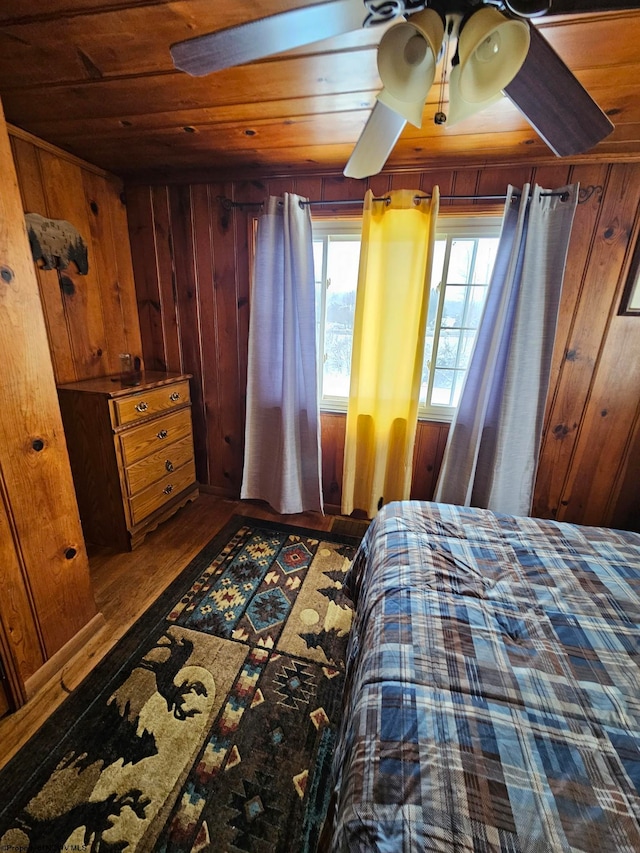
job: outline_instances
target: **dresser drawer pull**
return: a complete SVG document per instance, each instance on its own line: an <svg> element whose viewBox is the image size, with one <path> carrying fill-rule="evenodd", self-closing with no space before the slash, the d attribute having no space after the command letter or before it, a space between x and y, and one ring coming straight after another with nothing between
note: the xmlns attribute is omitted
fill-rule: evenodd
<svg viewBox="0 0 640 853"><path fill-rule="evenodd" d="M135 410L141 413L147 411L148 409L148 405L146 402L142 401L135 405Z"/></svg>
<svg viewBox="0 0 640 853"><path fill-rule="evenodd" d="M165 467L168 472L173 472L174 470L174 466L171 460L166 460L165 463Z"/></svg>
<svg viewBox="0 0 640 853"><path fill-rule="evenodd" d="M173 487L174 488L172 484L167 484L163 490L163 493L165 494L169 494L173 491Z"/></svg>
<svg viewBox="0 0 640 853"><path fill-rule="evenodd" d="M157 438L163 440L161 439L165 439L168 435L168 433L166 429L161 429L157 434Z"/></svg>
<svg viewBox="0 0 640 853"><path fill-rule="evenodd" d="M178 392L174 392L170 394L170 399L173 403L174 402L178 401L180 398L180 393Z"/></svg>

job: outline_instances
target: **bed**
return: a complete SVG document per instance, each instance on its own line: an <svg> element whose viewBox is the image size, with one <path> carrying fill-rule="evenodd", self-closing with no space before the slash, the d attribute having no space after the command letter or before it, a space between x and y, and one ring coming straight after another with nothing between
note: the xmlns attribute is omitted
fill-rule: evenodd
<svg viewBox="0 0 640 853"><path fill-rule="evenodd" d="M640 852L640 534L494 514L490 511L409 500L386 505L371 523L347 575L346 588L356 610L348 647L343 719L335 751L330 805L320 848L335 851L510 851L617 851Z"/></svg>

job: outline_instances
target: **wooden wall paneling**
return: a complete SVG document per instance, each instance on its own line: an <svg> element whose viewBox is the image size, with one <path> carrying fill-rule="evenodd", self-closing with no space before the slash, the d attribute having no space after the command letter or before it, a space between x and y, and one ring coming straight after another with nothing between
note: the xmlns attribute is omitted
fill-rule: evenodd
<svg viewBox="0 0 640 853"><path fill-rule="evenodd" d="M101 375L119 374L119 354L129 351L122 300L120 294L117 259L114 248L113 224L111 220L108 190L105 180L94 173L86 171L81 173L85 196L85 203L89 213L87 218L91 237L89 263L98 269L105 337L108 342L108 348L102 358Z"/></svg>
<svg viewBox="0 0 640 853"><path fill-rule="evenodd" d="M640 166L612 166L600 205L599 214L589 237L589 245L582 266L570 253L569 262L584 270L584 281L574 313L561 370L551 396L553 400L542 447L534 500L534 512L541 515L580 521L581 513L577 507L575 517L572 509L566 509L571 499L565 488L574 459L575 447L594 379L594 373L605 336L637 208L640 189ZM581 233L580 218L584 215L579 204L570 250ZM561 311L567 311L567 293L563 293Z"/></svg>
<svg viewBox="0 0 640 853"><path fill-rule="evenodd" d="M119 371L118 355L120 351L141 352L140 333L125 211L120 197L122 189L120 180L15 128L11 139L24 209L53 218L66 219L76 226L88 246L89 275L79 277L74 263L63 271L41 269L41 262L35 265L46 322L56 381L62 383L95 375L105 375ZM62 276L75 287L75 294L64 293L60 283Z"/></svg>
<svg viewBox="0 0 640 853"><path fill-rule="evenodd" d="M194 425L194 434L197 430L197 448L204 447L205 451L204 458L199 462L202 467L197 476L199 482L209 483L211 479L209 465L213 455L210 451L209 430L217 433L219 425L219 407L217 382L210 382L211 376L215 374L215 363L217 347L216 309L214 287L214 256L211 229L211 221L213 213L211 206L211 185L199 184L192 187L193 235L195 254L195 273L197 282L200 347L201 358L197 373L193 375L191 382L192 390L197 384L202 417Z"/></svg>
<svg viewBox="0 0 640 853"><path fill-rule="evenodd" d="M119 182L106 181L104 197L109 209L113 240L113 249L116 259L118 293L121 306L127 352L142 356L142 345L131 250L128 228L126 204L126 198L123 187Z"/></svg>
<svg viewBox="0 0 640 853"><path fill-rule="evenodd" d="M215 307L216 336L214 344L203 337L201 369L206 409L210 489L222 494L239 495L242 470L249 296L249 234L256 211L225 211L213 200L216 193L240 201L264 201L270 192L294 191L308 197L353 200L353 205L319 206L312 211L315 216L341 216L359 214L365 189L369 185L377 196L393 186L420 186L426 192L437 182L444 194L503 193L507 183L522 184L527 178L551 187L574 181L604 186L604 192L596 193L577 209L560 312L548 402L537 486L535 510L537 515L552 516L573 463L576 438L588 402L594 372L608 320L628 237L623 233L629 226L633 205L628 195L637 184L637 165L568 164L558 162L539 167L467 168L451 171L444 169L406 175L400 180L392 172L363 182L336 176L293 176L289 179L232 181L223 185L208 184L214 291L204 298L200 280L201 319ZM339 432L342 416L323 414L323 453L329 465L341 470L342 461L335 463L337 449L331 446ZM166 264L158 263L158 249L154 253L155 277L166 273ZM170 248L173 224L169 220L163 239ZM198 240L206 240L204 223L197 222ZM328 493L325 485L325 501L332 506L340 497ZM200 257L204 277L210 275L209 262ZM446 429L440 433L439 455L444 448ZM418 453L424 453L431 443L418 444ZM628 441L628 436L615 435L615 443ZM437 458L432 477L435 484L439 462ZM159 197L167 191L163 188L154 190ZM132 220L134 247L136 229ZM332 472L332 482L341 483ZM618 484L620 495L627 494ZM157 217L158 204L152 206Z"/></svg>
<svg viewBox="0 0 640 853"><path fill-rule="evenodd" d="M361 214L362 208L361 202L364 198L368 185L366 182L340 176L326 176L323 181L323 187L322 198L328 201L335 200L339 201L346 200L354 200L354 205L353 209L348 205L337 205L334 209L329 205L322 207L326 211L332 211L333 214L341 214L357 212Z"/></svg>
<svg viewBox="0 0 640 853"><path fill-rule="evenodd" d="M575 348L572 342L579 306L585 304L589 262L593 249L594 235L600 226L603 198L609 178L610 167L595 165L572 170L571 182L587 183L601 188L576 208L564 275L552 361L533 504L533 514L544 517L554 517L558 510L561 490L570 465L576 431L582 418L589 385L596 355L589 353L589 344L585 341L582 352ZM574 370L574 364L578 359L581 363L580 371Z"/></svg>
<svg viewBox="0 0 640 853"><path fill-rule="evenodd" d="M246 359L249 300L249 279L247 243L248 217L252 217L255 211L245 212L238 208L226 210L218 200L218 195L242 201L263 201L265 194L262 187L252 187L256 197L251 197L251 185L243 186L241 192L235 193L233 185L210 185L210 198L209 209L213 263L212 293L214 312L214 328L210 344L205 349L205 395L208 417L207 425L209 450L209 485L216 494L239 496L242 474L244 439L244 413L246 390ZM245 251L238 251L238 246L244 247Z"/></svg>
<svg viewBox="0 0 640 853"><path fill-rule="evenodd" d="M232 414L223 405L224 443L229 452L229 465L225 467L224 477L239 495L243 474L246 410L246 398L250 317L254 251L258 217L265 207L248 209L235 219L232 225L234 258L237 349L235 355L236 360L235 369L237 378L239 398L237 407ZM247 201L266 201L265 188L263 182L253 182L246 197ZM230 302L225 302L225 316L234 309ZM219 299L222 294L221 280L217 280Z"/></svg>
<svg viewBox="0 0 640 853"><path fill-rule="evenodd" d="M170 189L164 186L152 187L152 198L153 227L162 321L165 369L170 372L183 372L182 356L177 301L177 290L173 228L173 223L170 213Z"/></svg>
<svg viewBox="0 0 640 853"><path fill-rule="evenodd" d="M407 172L401 172L391 175L390 186L390 190L402 190L406 189L420 191L421 174L413 171L409 171Z"/></svg>
<svg viewBox="0 0 640 853"><path fill-rule="evenodd" d="M48 211L51 218L67 220L77 228L88 249L88 275L79 275L73 263L59 273L61 282L68 279L73 292L63 291L63 302L71 339L71 346L78 379L109 374L110 355L103 313L99 263L91 237L91 232L84 194L82 190L83 180L81 168L47 150L39 150L39 156Z"/></svg>
<svg viewBox="0 0 640 853"><path fill-rule="evenodd" d="M196 247L194 235L194 191L198 185L170 187L169 192L174 277L174 288L178 320L178 331L182 358L181 371L193 374L191 382L193 427L194 431L194 450L196 465L197 479L206 482L207 472L206 416L204 409L202 386L202 375L203 355L201 341L199 277L196 267ZM205 215L208 219L208 211L205 199Z"/></svg>
<svg viewBox="0 0 640 853"><path fill-rule="evenodd" d="M8 680L6 678L0 681L0 718L6 715L10 711L17 707L10 692Z"/></svg>
<svg viewBox="0 0 640 853"><path fill-rule="evenodd" d="M246 386L251 293L255 247L255 241L258 219L265 206L249 208L239 216L235 217L232 224L237 315L237 331L238 335L237 350L237 366L239 386L242 396L240 424L240 430L243 436L241 446L233 448L236 453L240 450L237 461L242 469L244 438L244 421ZM268 190L264 183L251 181L247 184L245 189L232 185L231 194L240 200L245 200L251 203L265 202Z"/></svg>
<svg viewBox="0 0 640 853"><path fill-rule="evenodd" d="M115 254L118 274L118 292L122 309L125 339L127 344L126 351L142 357L142 336L140 332L140 318L138 314L138 307L135 280L133 274L133 261L129 239L129 227L127 219L126 197L121 184L116 185L112 182L107 182L106 200L109 205L113 237L113 250Z"/></svg>
<svg viewBox="0 0 640 853"><path fill-rule="evenodd" d="M34 617L34 606L28 584L19 555L19 543L15 542L14 529L9 510L10 503L4 482L0 477L0 564L2 568L0 575L0 644L12 700L17 707L27 699L23 683L42 666L45 660L43 644L38 625Z"/></svg>
<svg viewBox="0 0 640 853"><path fill-rule="evenodd" d="M414 500L423 500L427 501L432 499L445 448L449 424L427 421L419 421L417 427L413 460L413 471L410 498ZM321 412L322 454L322 478L325 509L332 512L339 512L341 503L346 419L345 413L329 412Z"/></svg>
<svg viewBox="0 0 640 853"><path fill-rule="evenodd" d="M557 164L549 165L537 166L533 168L531 180L540 186L550 190L556 189L574 183L572 175L573 171L571 167L559 159Z"/></svg>
<svg viewBox="0 0 640 853"><path fill-rule="evenodd" d="M83 174L87 205L92 214L90 220L94 237L94 252L99 246L99 253L105 322L110 344L110 356L109 373L119 373L119 352L128 352L135 356L142 356L140 328L123 189L120 181L107 179L87 170Z"/></svg>
<svg viewBox="0 0 640 853"><path fill-rule="evenodd" d="M630 270L634 248L640 236L640 209L639 205L628 243L610 314L610 321L605 334L583 423L581 427L574 460L566 487L567 494L573 492L578 496L571 510L574 514L580 506L582 523L616 525L616 519L623 519L627 528L640 526L640 477L636 476L639 464L637 438L640 427L640 398L634 399L633 389L640 388L640 331L637 317L618 314L619 308ZM593 454L592 448L600 447L598 454Z"/></svg>
<svg viewBox="0 0 640 853"><path fill-rule="evenodd" d="M483 170L467 168L469 169L461 169L453 171L452 189L451 194L458 196L468 195L472 196L477 195L479 181ZM451 203L455 205L456 201Z"/></svg>
<svg viewBox="0 0 640 853"><path fill-rule="evenodd" d="M284 177L282 178L272 178L267 181L267 196L281 197L285 192L294 193L296 192L295 185L295 177Z"/></svg>
<svg viewBox="0 0 640 853"><path fill-rule="evenodd" d="M341 505L342 489L346 415L340 413L322 412L321 417L322 476L323 497L326 510L339 513Z"/></svg>
<svg viewBox="0 0 640 853"><path fill-rule="evenodd" d="M433 187L438 185L440 195L451 195L453 191L453 185L454 173L450 170L436 170L425 172L420 175L420 190L426 194L431 194ZM441 210L445 209L444 201L441 200L440 205ZM451 201L446 203L451 206Z"/></svg>
<svg viewBox="0 0 640 853"><path fill-rule="evenodd" d="M132 260L141 342L141 350L147 370L166 371L166 356L164 340L164 322L159 284L158 258L156 252L154 221L154 213L151 189L145 186L127 188L127 217L129 240L132 247Z"/></svg>
<svg viewBox="0 0 640 853"><path fill-rule="evenodd" d="M626 465L619 473L615 486L612 492L606 514L607 523L612 527L632 530L640 532L640 400L639 400L633 429L628 448L625 453Z"/></svg>
<svg viewBox="0 0 640 853"><path fill-rule="evenodd" d="M526 183L531 183L532 179L532 171L531 167L525 166L515 166L511 167L504 167L497 169L489 169L481 170L478 176L477 187L477 193L479 196L486 195L500 195L505 194L509 184L519 189ZM481 198L473 203L482 208L484 203Z"/></svg>
<svg viewBox="0 0 640 853"><path fill-rule="evenodd" d="M636 423L637 391L640 387L640 318L633 316L614 316L607 331L575 449L573 461L561 499L558 518L586 524L598 524L609 523L609 500L627 463L625 456L632 439ZM631 393L636 388L636 397Z"/></svg>
<svg viewBox="0 0 640 853"><path fill-rule="evenodd" d="M62 425L44 318L33 262L21 213L22 205L8 137L0 112L0 173L2 189L0 196L0 264L5 271L0 288L0 308L3 318L0 352L5 368L2 373L3 416L0 420L0 457L10 511L20 545L20 557L27 574L46 657L51 657L96 615L87 561Z"/></svg>
<svg viewBox="0 0 640 853"><path fill-rule="evenodd" d="M35 264L36 273L43 306L55 376L58 381L74 381L78 379L65 310L64 299L60 285L58 274L55 269L47 270L42 269L40 264ZM11 142L23 205L24 213L37 213L49 217L37 147L28 141L12 136Z"/></svg>
<svg viewBox="0 0 640 853"><path fill-rule="evenodd" d="M323 184L322 178L315 176L303 176L295 178L295 192L299 195L310 200L322 200ZM311 206L311 210L312 216L318 208Z"/></svg>
<svg viewBox="0 0 640 853"><path fill-rule="evenodd" d="M419 421L416 434L416 443L414 452L412 481L410 499L427 501L432 500L434 491L441 465L450 424L445 423L428 421Z"/></svg>
<svg viewBox="0 0 640 853"><path fill-rule="evenodd" d="M541 439L538 470L534 491L532 514L545 517L552 516L557 510L557 506L550 507L549 492L556 467L556 461L564 456L566 449L563 445L566 436L577 428L578 420L563 419L563 415L558 406L559 378L566 359L572 360L575 354L569 349L569 339L572 333L576 311L584 286L586 265L590 254L594 230L599 219L602 194L608 178L608 166L597 165L578 168L559 164L555 166L536 167L534 180L540 185L550 189L578 182L582 194L586 192L588 187L599 188L580 202L576 210L563 282L554 346L550 368L549 384ZM565 463L560 463L559 478L566 472ZM564 421L554 432L553 428L558 426L559 420Z"/></svg>
<svg viewBox="0 0 640 853"><path fill-rule="evenodd" d="M372 176L361 182L359 193L356 188L360 185L351 179L348 179L351 185L352 194L359 199L363 199L368 189L372 191L374 197L383 197L391 190L393 181L393 174L386 173L382 173L377 175ZM354 206L354 211L357 209Z"/></svg>
<svg viewBox="0 0 640 853"><path fill-rule="evenodd" d="M567 355L570 362L576 355L569 349L569 342L574 325L576 309L582 297L585 281L587 263L591 252L594 231L597 226L601 213L602 196L608 179L609 167L600 165L589 166L572 167L568 176L567 183L579 183L581 191L585 192L589 187L596 188L576 209L568 252L560 302L555 342L550 371L549 390L546 411L544 432L545 436L553 410L559 377ZM536 181L541 170L536 169ZM567 435L564 428L562 434Z"/></svg>

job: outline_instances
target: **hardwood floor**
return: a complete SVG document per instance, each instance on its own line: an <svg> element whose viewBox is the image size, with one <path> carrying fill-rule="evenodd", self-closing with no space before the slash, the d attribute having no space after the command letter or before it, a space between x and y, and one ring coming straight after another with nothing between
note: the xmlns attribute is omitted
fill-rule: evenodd
<svg viewBox="0 0 640 853"><path fill-rule="evenodd" d="M276 520L320 530L330 530L335 516L306 513L282 517L259 502L226 500L202 493L195 502L185 507L146 538L141 546L129 553L115 553L104 549L89 552L89 562L97 606L104 616L106 624L26 705L0 720L0 768L27 742L51 714L210 539L236 514Z"/></svg>

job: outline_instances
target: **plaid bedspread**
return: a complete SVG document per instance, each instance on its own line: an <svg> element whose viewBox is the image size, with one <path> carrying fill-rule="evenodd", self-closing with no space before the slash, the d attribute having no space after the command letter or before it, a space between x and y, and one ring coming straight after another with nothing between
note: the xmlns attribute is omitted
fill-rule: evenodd
<svg viewBox="0 0 640 853"><path fill-rule="evenodd" d="M373 521L351 566L347 584L357 610L350 639L343 724L335 754L333 795L336 807L331 848L335 851L511 851L587 851L629 853L640 851L640 535L533 519L494 515L488 511L432 503L406 502L388 504Z"/></svg>

